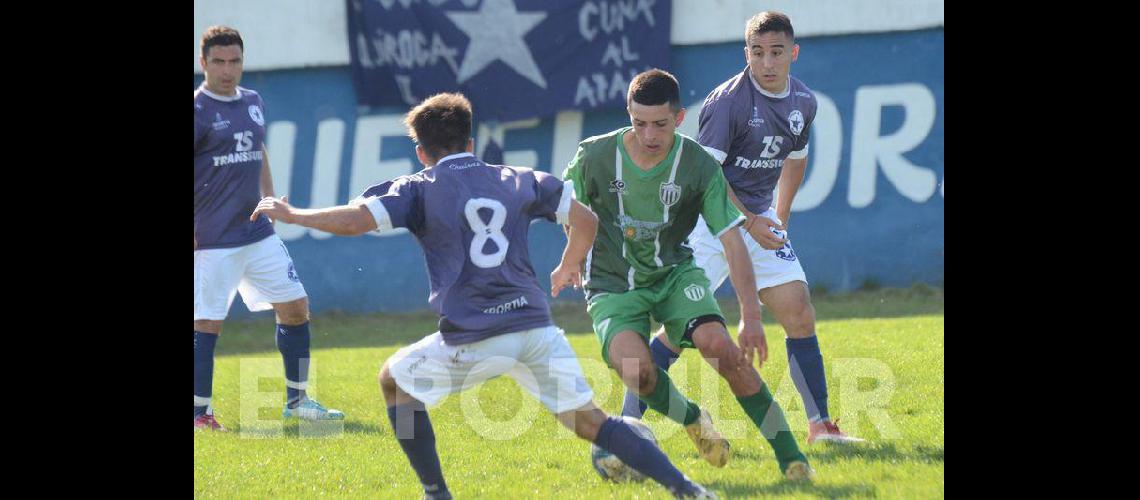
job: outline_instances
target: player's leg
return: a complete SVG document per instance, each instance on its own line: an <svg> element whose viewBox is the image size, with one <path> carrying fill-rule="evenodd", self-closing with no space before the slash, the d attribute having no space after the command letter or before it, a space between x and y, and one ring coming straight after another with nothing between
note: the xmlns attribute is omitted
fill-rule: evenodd
<svg viewBox="0 0 1140 500"><path fill-rule="evenodd" d="M250 246L243 279L238 290L250 311L274 309L276 317L275 341L283 360L286 390L286 403L282 412L285 418L300 418L308 420L343 420L344 414L338 410L326 408L306 394L309 379L310 349L311 338L307 294L297 274L292 260L284 244L277 235L272 235Z"/></svg>
<svg viewBox="0 0 1140 500"><path fill-rule="evenodd" d="M707 494L703 487L691 482L678 470L652 441L642 437L621 419L609 417L593 403L593 392L583 375L579 361L560 328L550 326L523 331L524 343L519 355L518 362L509 373L525 391L537 399L556 416L560 423L580 437L614 454L624 463L658 482L676 495L689 497Z"/></svg>
<svg viewBox="0 0 1140 500"><path fill-rule="evenodd" d="M679 357L681 349L668 344L662 327L649 343L649 352L654 365L666 372ZM626 388L621 415L641 418L647 407L646 403L640 399L635 391Z"/></svg>
<svg viewBox="0 0 1140 500"><path fill-rule="evenodd" d="M434 431L424 403L414 398L399 388L386 362L380 373L379 381L387 407L387 413L398 442L423 486L426 498L448 499L452 498L443 476L437 450Z"/></svg>
<svg viewBox="0 0 1140 500"><path fill-rule="evenodd" d="M311 337L309 330L309 313L307 296L292 301L273 304L276 318L276 332L275 341L284 363L286 380L287 406L293 408L306 396Z"/></svg>
<svg viewBox="0 0 1140 500"><path fill-rule="evenodd" d="M615 455L625 464L657 482L666 488L676 496L682 498L716 498L715 494L710 492L681 473L655 443L642 437L632 428L621 419L608 416L591 401L581 407L556 414L559 422L576 433L581 439L591 442Z"/></svg>
<svg viewBox="0 0 1140 500"><path fill-rule="evenodd" d="M728 383L740 406L759 429L774 450L781 470L791 479L804 479L810 472L806 458L799 450L782 411L763 382L754 366L742 363L740 349L728 334L723 317L708 287L708 282L703 272L694 266L679 266L668 297L654 312L664 325L670 341L675 345L696 347L704 358Z"/></svg>
<svg viewBox="0 0 1140 500"><path fill-rule="evenodd" d="M426 408L440 403L447 395L460 392L507 372L517 365L523 342L519 333L509 333L462 345L450 345L444 342L441 334L437 332L397 351L383 366L379 379L386 403L389 417L399 443L420 480L427 498L451 498L442 474L433 430Z"/></svg>
<svg viewBox="0 0 1140 500"><path fill-rule="evenodd" d="M697 327L693 335L693 341L703 357L727 381L741 408L753 422L774 450L780 469L790 479L807 479L811 473L806 458L799 449L782 410L754 367L740 362L740 351L721 322L707 322Z"/></svg>
<svg viewBox="0 0 1140 500"><path fill-rule="evenodd" d="M194 326L195 348L194 357L195 429L224 430L223 426L214 418L211 402L215 347L222 330L223 321L227 314L241 276L241 267L237 255L241 249L212 249L195 251L195 313Z"/></svg>
<svg viewBox="0 0 1140 500"><path fill-rule="evenodd" d="M601 343L603 360L616 371L626 387L636 393L650 407L684 426L693 423L699 416L699 407L679 392L667 374L653 363L647 344L649 321L648 309L652 306L651 299L653 294L651 289L639 289L628 292L604 294L591 299L587 309L593 321L594 329Z"/></svg>
<svg viewBox="0 0 1140 500"><path fill-rule="evenodd" d="M807 441L810 445L818 440L841 443L851 443L864 441L844 434L830 418L827 401L828 397L824 365L815 327L815 314L802 265L790 242L776 250L767 250L755 245L749 247L753 262L761 302L771 311L787 332L785 341L790 373L803 402L809 421L809 433ZM766 215L774 217L774 212Z"/></svg>
<svg viewBox="0 0 1140 500"><path fill-rule="evenodd" d="M711 285L709 289L715 292L728 277L728 269L727 262L721 242L709 232L703 218L699 216L697 223L689 238L689 242L693 249L694 263L704 270ZM683 348L669 344L663 325L654 336L649 345L652 357L656 365L667 372L678 358ZM623 404L622 415L640 418L647 406L631 391L627 390Z"/></svg>

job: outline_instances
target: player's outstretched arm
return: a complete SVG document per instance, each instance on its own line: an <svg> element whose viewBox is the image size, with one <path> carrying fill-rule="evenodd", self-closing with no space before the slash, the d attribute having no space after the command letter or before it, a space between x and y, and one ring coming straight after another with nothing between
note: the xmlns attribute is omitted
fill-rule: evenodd
<svg viewBox="0 0 1140 500"><path fill-rule="evenodd" d="M345 205L321 209L299 209L287 204L287 196L281 199L269 197L263 198L251 215L250 220L255 220L259 215L263 214L275 220L317 229L341 236L357 236L377 228L377 224L368 208L364 204Z"/></svg>
<svg viewBox="0 0 1140 500"><path fill-rule="evenodd" d="M767 360L767 343L761 320L761 312L753 268L747 248L739 231L729 229L719 238L725 250L725 254L729 269L729 274L741 308L741 320L738 339L741 349L742 361L752 365L755 351L761 365Z"/></svg>
<svg viewBox="0 0 1140 500"><path fill-rule="evenodd" d="M571 200L569 213L568 240L560 263L551 274L551 295L557 297L561 289L567 286L581 287L581 265L595 240L598 223L598 218L594 212L576 200Z"/></svg>

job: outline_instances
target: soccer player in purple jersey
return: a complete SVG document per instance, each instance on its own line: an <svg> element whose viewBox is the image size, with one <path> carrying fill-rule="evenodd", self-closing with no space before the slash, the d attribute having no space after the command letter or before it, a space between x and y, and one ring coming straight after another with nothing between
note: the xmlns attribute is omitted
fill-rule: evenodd
<svg viewBox="0 0 1140 500"><path fill-rule="evenodd" d="M794 197L806 171L810 127L818 105L809 88L790 74L791 63L797 59L799 50L790 19L784 13L764 11L747 20L745 35L746 68L709 93L699 116L699 143L721 163L734 203L747 219L741 230L753 236L746 239L761 302L770 308L787 333L786 345L792 379L802 399L809 421L808 444L818 441L852 443L864 440L846 435L829 416L823 361L815 330L815 316L803 269L787 237L786 230ZM724 246L705 229L705 224L698 224L690 237L697 265L703 268L715 291L729 275ZM653 341L650 349L659 365L667 369L680 353L661 332ZM622 414L638 417L645 407L629 392ZM778 182L779 196L773 199Z"/></svg>
<svg viewBox="0 0 1140 500"><path fill-rule="evenodd" d="M248 215L262 196L273 196L273 186L264 146L265 130L264 106L258 93L238 86L242 75L244 45L240 34L232 28L214 25L202 35L200 63L206 78L195 92L195 167L194 176L195 300L194 323L195 349L195 429L226 430L214 417L211 404L214 349L235 293L240 291L243 300L252 312L273 309L276 315L276 342L285 366L287 400L283 411L284 417L311 420L343 420L341 411L327 409L306 395L310 342L307 294L298 277L289 254L267 218L249 219Z"/></svg>
<svg viewBox="0 0 1140 500"><path fill-rule="evenodd" d="M561 261L551 275L553 297L566 286L581 286L581 265L595 238L598 221L593 212L573 199L573 191L552 175L526 168L486 164L473 156L471 103L461 94L440 94L427 99L408 113L405 122L424 170L373 186L347 205L324 209L297 209L276 198L263 198L254 214L348 236L403 227L412 232L425 253L431 289L428 303L439 316L439 330L393 355L383 366L379 380L396 437L423 486L426 498L452 498L442 473L427 407L436 405L444 398L506 373L555 414L558 421L581 437L614 454L627 465L654 479L678 497L716 498L714 494L686 478L651 441L641 437L621 419L609 417L592 402L593 394L562 331L553 324L547 302L529 260L527 237L530 222L536 218L570 225L571 231Z"/></svg>

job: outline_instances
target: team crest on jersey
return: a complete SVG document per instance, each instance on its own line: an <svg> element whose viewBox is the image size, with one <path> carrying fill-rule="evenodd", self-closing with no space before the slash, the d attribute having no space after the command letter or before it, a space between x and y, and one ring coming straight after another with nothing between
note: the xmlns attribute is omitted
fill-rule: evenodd
<svg viewBox="0 0 1140 500"><path fill-rule="evenodd" d="M758 110L758 106L753 106L753 111L752 118L747 122L749 127L759 127L764 124L764 119L760 118Z"/></svg>
<svg viewBox="0 0 1140 500"><path fill-rule="evenodd" d="M249 114L252 120L260 126L264 126L264 118L261 109L256 105L250 105L248 109Z"/></svg>
<svg viewBox="0 0 1140 500"><path fill-rule="evenodd" d="M231 123L227 120L224 120L220 113L216 113L215 121L212 125L214 130L220 131L225 129L229 127Z"/></svg>
<svg viewBox="0 0 1140 500"><path fill-rule="evenodd" d="M625 185L624 181L619 179L615 179L609 183L610 187L608 192L615 193L621 195L625 195Z"/></svg>
<svg viewBox="0 0 1140 500"><path fill-rule="evenodd" d="M794 110L789 114L788 118L792 133L796 135L800 135L804 126L804 118L802 114L799 110Z"/></svg>
<svg viewBox="0 0 1140 500"><path fill-rule="evenodd" d="M666 207L670 207L679 201L681 196L682 188L674 183L672 182L661 183L659 193L662 204Z"/></svg>
<svg viewBox="0 0 1140 500"><path fill-rule="evenodd" d="M696 284L691 284L683 289L684 293L689 300L696 302L704 298L705 294L705 288Z"/></svg>

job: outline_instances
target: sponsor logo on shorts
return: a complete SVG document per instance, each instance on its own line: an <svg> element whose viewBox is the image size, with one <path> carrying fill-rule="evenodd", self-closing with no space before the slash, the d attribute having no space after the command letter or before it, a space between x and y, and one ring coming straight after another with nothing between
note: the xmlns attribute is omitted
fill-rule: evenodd
<svg viewBox="0 0 1140 500"><path fill-rule="evenodd" d="M295 282L300 282L299 277L292 262L291 261L288 267L287 275L289 280Z"/></svg>
<svg viewBox="0 0 1140 500"><path fill-rule="evenodd" d="M695 284L691 284L683 290L687 298L691 301L696 302L704 298L705 294L705 288Z"/></svg>
<svg viewBox="0 0 1140 500"><path fill-rule="evenodd" d="M414 374L415 370L424 364L428 360L425 355L414 362L408 367L407 372L410 374Z"/></svg>
<svg viewBox="0 0 1140 500"><path fill-rule="evenodd" d="M450 360L452 364L459 365L464 361L460 357L467 352L467 348L459 348L451 357L450 355Z"/></svg>

